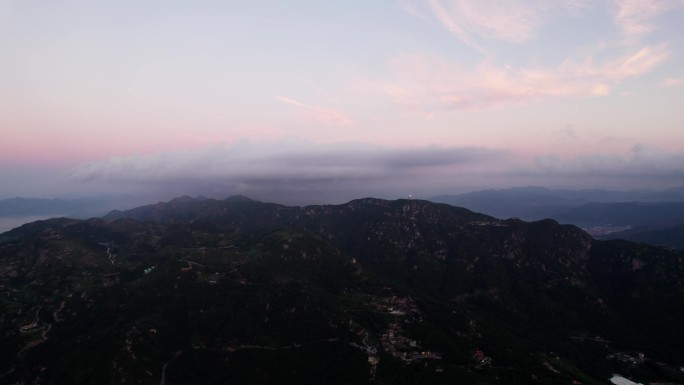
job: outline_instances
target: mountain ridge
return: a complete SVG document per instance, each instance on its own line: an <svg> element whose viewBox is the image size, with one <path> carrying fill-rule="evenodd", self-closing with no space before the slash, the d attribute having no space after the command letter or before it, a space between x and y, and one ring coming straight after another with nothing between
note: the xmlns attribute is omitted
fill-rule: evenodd
<svg viewBox="0 0 684 385"><path fill-rule="evenodd" d="M169 384L200 379L206 383L244 382L257 383L426 383L453 382L483 384L571 383L604 384L613 372L647 381L684 381L676 368L684 362L680 349L684 341L676 326L684 322L684 254L623 241L597 241L579 228L549 220L526 222L516 219L501 220L461 208L419 200L389 200L362 198L339 205L286 206L241 199L180 199L113 213L104 219L39 221L0 235L1 290L10 294L3 300L0 326L4 336L0 380L81 383L99 381L139 383L158 382L162 374ZM625 352L638 352L649 358L633 367ZM87 358L83 353L96 346L103 353ZM69 369L76 361L91 365Z"/></svg>

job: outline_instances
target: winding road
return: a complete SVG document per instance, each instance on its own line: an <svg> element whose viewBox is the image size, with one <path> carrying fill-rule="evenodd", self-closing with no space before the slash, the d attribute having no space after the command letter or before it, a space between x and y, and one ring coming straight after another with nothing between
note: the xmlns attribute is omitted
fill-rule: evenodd
<svg viewBox="0 0 684 385"><path fill-rule="evenodd" d="M111 262L112 265L116 266L114 259L113 261L113 256L111 253L111 247L109 243L99 243L99 245L106 247L106 251L110 262Z"/></svg>

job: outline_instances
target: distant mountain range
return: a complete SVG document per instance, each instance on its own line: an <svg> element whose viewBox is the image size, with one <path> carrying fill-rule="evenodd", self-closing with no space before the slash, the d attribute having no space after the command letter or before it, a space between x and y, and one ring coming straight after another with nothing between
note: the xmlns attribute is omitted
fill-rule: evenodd
<svg viewBox="0 0 684 385"><path fill-rule="evenodd" d="M549 189L542 187L517 187L508 189L492 190L483 190L455 195L441 195L429 198L431 201L450 204L455 206L467 208L500 218L518 217L525 220L537 220L552 217L571 208L579 207L591 203L645 202L643 203L684 202L684 187L674 188L660 191L644 190L622 191L615 191L595 189L583 190Z"/></svg>
<svg viewBox="0 0 684 385"><path fill-rule="evenodd" d="M23 216L48 215L58 214L75 218L85 218L97 216L101 216L116 208L121 208L122 206L139 205L142 199L130 196L122 195L116 196L103 196L67 199L56 199L24 198L18 197L0 200L0 217Z"/></svg>
<svg viewBox="0 0 684 385"><path fill-rule="evenodd" d="M119 208L128 208L147 203L145 199L137 197L122 195L113 195L68 199L54 199L26 198L18 197L0 200L0 233L21 225L35 220L56 217L84 218L97 217L104 215L110 211Z"/></svg>
<svg viewBox="0 0 684 385"><path fill-rule="evenodd" d="M562 223L578 225L598 239L625 239L684 250L684 238L679 236L684 225L684 187L657 191L646 190L614 191L594 189L590 190L554 190L541 187L519 187L510 189L477 191L458 195L439 195L429 200L466 208L502 219L513 217L528 220L554 219ZM126 196L106 196L76 199L51 199L17 198L0 200L0 233L32 221L56 217L85 218L102 216L114 209L131 208L154 200L149 198ZM207 198L184 198L201 200Z"/></svg>
<svg viewBox="0 0 684 385"><path fill-rule="evenodd" d="M85 220L63 218L34 222L0 235L0 383L82 384L99 383L221 384L232 383L267 384L605 384L616 373L641 383L684 383L684 333L684 253L622 241L597 241L579 228L549 220L527 222L517 219L502 220L461 208L419 200L358 199L345 204L292 207L235 197L224 200L185 197Z"/></svg>
<svg viewBox="0 0 684 385"><path fill-rule="evenodd" d="M442 195L431 198L432 201L450 204L501 218L517 217L526 220L538 220L550 217L560 222L580 226L595 236L602 239L616 239L620 238L678 248L684 248L684 239L675 236L684 225L684 188L676 188L660 191L641 190L631 191L587 190L553 190L540 187L522 187L502 190L485 190L456 195Z"/></svg>

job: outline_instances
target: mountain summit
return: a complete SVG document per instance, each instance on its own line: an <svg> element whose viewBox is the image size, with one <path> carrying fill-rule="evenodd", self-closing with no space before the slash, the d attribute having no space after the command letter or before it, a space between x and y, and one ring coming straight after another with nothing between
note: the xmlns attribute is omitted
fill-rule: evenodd
<svg viewBox="0 0 684 385"><path fill-rule="evenodd" d="M0 382L57 384L102 383L220 384L227 383L393 384L444 383L483 384L606 384L614 373L643 382L683 382L684 347L684 253L621 241L597 241L578 228L549 220L526 222L515 219L501 220L461 208L419 200L358 199L341 205L291 207L239 198L223 200L184 198L109 214L103 219L57 219L30 223L0 236L0 333Z"/></svg>

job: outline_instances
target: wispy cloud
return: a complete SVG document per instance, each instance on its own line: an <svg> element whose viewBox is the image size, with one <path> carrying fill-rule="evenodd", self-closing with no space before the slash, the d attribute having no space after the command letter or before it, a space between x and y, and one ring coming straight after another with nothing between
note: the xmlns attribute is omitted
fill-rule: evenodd
<svg viewBox="0 0 684 385"><path fill-rule="evenodd" d="M401 0L400 7L410 14L425 20L433 20L437 22L461 41L482 53L486 53L490 47L486 44L488 40L499 40L517 44L525 42L538 36L542 27L555 17L562 15L578 16L593 4L588 0L560 0L556 1L540 0L510 0L488 1L464 0Z"/></svg>
<svg viewBox="0 0 684 385"><path fill-rule="evenodd" d="M615 87L628 79L651 72L672 55L667 41L646 44L643 38L654 30L656 19L666 11L682 5L671 0L611 0L605 3L592 2L588 0L513 0L491 1L457 0L402 0L401 7L413 15L426 15L436 21L457 38L484 56L477 66L468 66L461 61L437 55L420 53L397 55L391 61L392 77L378 87L393 103L422 116L431 116L439 109L458 109L475 110L507 105L517 105L558 97L583 98L609 95ZM546 25L561 17L584 17L589 9L601 7L608 16L606 22L612 23L618 32L592 47L568 47L568 56L556 65L522 64L513 65L503 62L496 53L501 41L518 44L537 38ZM676 78L659 83L660 87L679 86ZM533 50L531 57L540 54Z"/></svg>
<svg viewBox="0 0 684 385"><path fill-rule="evenodd" d="M437 21L447 30L463 42L482 52L490 48L483 44L486 39L500 40L518 44L538 36L542 27L555 18L580 15L591 6L604 6L604 4L585 0L506 0L492 1L470 0L409 0L403 0L399 5L409 13L421 18L426 18L425 14ZM633 43L652 32L656 27L654 19L668 10L680 6L684 2L669 0L612 0L611 7L613 22L626 42ZM420 8L427 8L426 12L421 12Z"/></svg>
<svg viewBox="0 0 684 385"><path fill-rule="evenodd" d="M592 70L598 76L605 76L609 79L617 82L627 77L638 76L648 72L665 61L670 54L667 44L663 43L658 45L644 47L635 52L607 62L604 65Z"/></svg>
<svg viewBox="0 0 684 385"><path fill-rule="evenodd" d="M338 126L348 126L352 124L352 119L345 113L337 110L318 107L304 103L300 101L282 96L274 96L279 101L307 110L306 119L312 122L325 125Z"/></svg>
<svg viewBox="0 0 684 385"><path fill-rule="evenodd" d="M684 87L684 77L673 77L671 78L667 78L663 79L657 83L658 86L664 88L671 88Z"/></svg>
<svg viewBox="0 0 684 385"><path fill-rule="evenodd" d="M641 48L617 58L598 62L592 57L567 59L555 68L531 67L516 67L504 65L497 65L485 60L474 69L464 67L458 63L438 56L417 54L397 56L392 62L393 78L379 88L394 103L415 108L424 112L439 109L484 109L507 104L520 104L552 97L595 97L609 94L613 86L627 79L648 73L667 59L669 55L668 45L661 44Z"/></svg>
<svg viewBox="0 0 684 385"><path fill-rule="evenodd" d="M410 14L424 21L429 23L431 22L431 18L421 11L415 1L409 0L398 0L398 4L401 9Z"/></svg>
<svg viewBox="0 0 684 385"><path fill-rule="evenodd" d="M543 1L506 0L493 2L487 1L450 0L429 0L428 3L435 17L450 31L466 43L471 44L471 35L475 34L482 37L508 41L514 43L521 43L535 36L544 19L544 12L547 8Z"/></svg>
<svg viewBox="0 0 684 385"><path fill-rule="evenodd" d="M484 49L478 44L475 41L471 35L466 29L454 16L449 10L445 9L442 3L437 0L431 0L429 2L433 15L447 30L453 34L464 43L472 47L478 51L484 52Z"/></svg>
<svg viewBox="0 0 684 385"><path fill-rule="evenodd" d="M667 0L663 1L659 0L614 0L617 10L614 17L615 24L620 28L623 35L629 41L635 40L644 36L652 32L655 27L653 21L653 19L671 7Z"/></svg>

